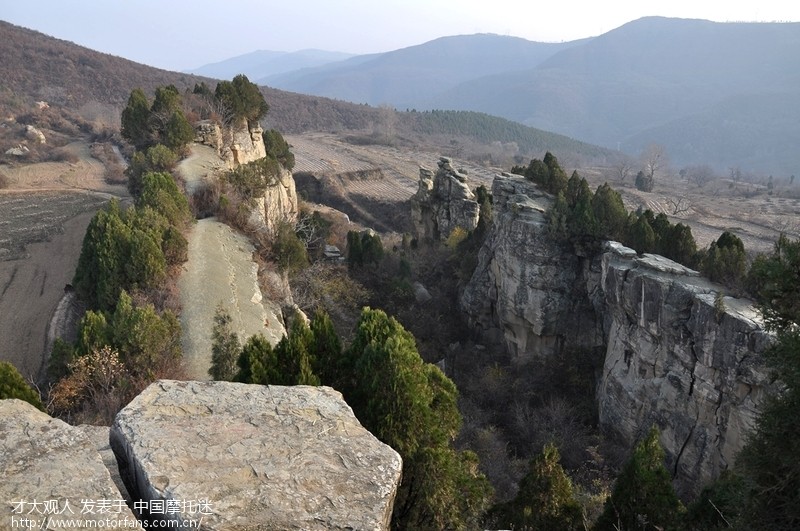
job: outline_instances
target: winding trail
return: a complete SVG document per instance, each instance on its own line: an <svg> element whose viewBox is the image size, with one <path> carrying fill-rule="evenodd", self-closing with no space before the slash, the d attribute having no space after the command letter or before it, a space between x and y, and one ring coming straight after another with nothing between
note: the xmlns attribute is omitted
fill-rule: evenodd
<svg viewBox="0 0 800 531"><path fill-rule="evenodd" d="M253 259L254 247L246 237L212 217L197 222L188 236L188 258L178 282L182 311L181 317L184 364L188 379L209 380L208 370L211 366L212 338L215 311L218 306L225 308L232 317L232 329L243 343L250 335L263 334L274 346L285 333L280 305L263 298L258 279L258 265ZM214 161L205 160L212 148L207 148L208 152L200 150L202 154L190 156L187 163L181 164L180 171L187 184L187 191L192 186L188 183L196 183L204 179Z"/></svg>

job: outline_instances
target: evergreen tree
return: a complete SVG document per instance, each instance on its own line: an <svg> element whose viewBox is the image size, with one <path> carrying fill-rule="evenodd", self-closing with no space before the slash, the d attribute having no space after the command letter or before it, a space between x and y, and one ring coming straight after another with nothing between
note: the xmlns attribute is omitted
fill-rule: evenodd
<svg viewBox="0 0 800 531"><path fill-rule="evenodd" d="M347 262L350 269L363 266L364 260L361 234L357 231L348 231L347 238Z"/></svg>
<svg viewBox="0 0 800 531"><path fill-rule="evenodd" d="M398 529L461 529L474 526L485 509L492 490L485 478L478 472L474 455L455 451L449 446L461 426L461 418L456 405L457 393L454 384L436 367L423 362L417 351L414 338L398 322L381 311L365 308L362 312L353 341L339 363L345 397L364 426L400 453L404 461L404 478L398 493L393 516L393 526Z"/></svg>
<svg viewBox="0 0 800 531"><path fill-rule="evenodd" d="M494 509L492 516L496 524L505 528L509 527L518 530L574 530L583 529L583 514L580 506L574 497L573 484L559 463L561 457L555 445L547 444L541 453L531 460L528 473L521 480L518 493L513 500Z"/></svg>
<svg viewBox="0 0 800 531"><path fill-rule="evenodd" d="M541 187L545 188L550 180L549 169L545 163L538 159L532 159L524 173L525 177Z"/></svg>
<svg viewBox="0 0 800 531"><path fill-rule="evenodd" d="M366 230L361 233L361 254L363 263L377 265L382 258L384 252L381 240L377 234L370 230Z"/></svg>
<svg viewBox="0 0 800 531"><path fill-rule="evenodd" d="M671 228L669 236L665 240L663 244L663 251L665 256L679 263L693 268L695 264L695 257L697 253L697 246L690 227L679 222Z"/></svg>
<svg viewBox="0 0 800 531"><path fill-rule="evenodd" d="M172 114L165 126L162 138L162 143L172 150L176 151L180 151L193 141L195 136L194 129L180 109L176 109Z"/></svg>
<svg viewBox="0 0 800 531"><path fill-rule="evenodd" d="M269 341L261 333L250 337L245 343L237 359L238 371L234 379L238 382L264 385L275 384L279 381L280 377L277 370L278 363L275 351Z"/></svg>
<svg viewBox="0 0 800 531"><path fill-rule="evenodd" d="M659 441L659 432L654 426L645 439L638 443L632 455L617 479L612 493L606 502L604 510L594 526L594 531L643 530L666 530L679 529L684 509L671 484L671 478L664 465L664 451Z"/></svg>
<svg viewBox="0 0 800 531"><path fill-rule="evenodd" d="M283 385L311 385L316 386L320 385L320 380L313 370L315 360L313 350L313 334L303 318L295 316L288 334L281 339L275 348L276 370L278 377L278 381L272 383Z"/></svg>
<svg viewBox="0 0 800 531"><path fill-rule="evenodd" d="M295 163L295 158L288 143L276 129L271 129L263 132L262 136L264 141L267 156L274 158L285 168L291 171Z"/></svg>
<svg viewBox="0 0 800 531"><path fill-rule="evenodd" d="M580 197L590 194L590 189L588 183L585 179L581 178L576 169L572 174L567 183L567 186L565 190L565 197L570 208L575 208Z"/></svg>
<svg viewBox="0 0 800 531"><path fill-rule="evenodd" d="M568 181L566 174L559 164L557 158L548 151L545 155L543 162L548 167L548 177L545 186L546 190L551 194L556 195L565 189Z"/></svg>
<svg viewBox="0 0 800 531"><path fill-rule="evenodd" d="M245 119L250 123L256 123L267 114L269 107L257 86L249 81L245 75L239 73L231 82L223 81L218 84L215 90L215 98L227 108L232 117Z"/></svg>
<svg viewBox="0 0 800 531"><path fill-rule="evenodd" d="M746 271L746 255L743 242L735 235L726 230L716 241L712 242L701 265L701 272L711 280L735 289L741 288Z"/></svg>
<svg viewBox="0 0 800 531"><path fill-rule="evenodd" d="M592 210L597 224L598 233L601 237L614 240L619 240L622 236L627 217L627 211L622 200L621 196L606 183L598 187L591 201Z"/></svg>
<svg viewBox="0 0 800 531"><path fill-rule="evenodd" d="M39 394L26 382L22 376L14 366L7 362L0 362L0 400L5 399L19 399L29 403L40 410L44 411L44 407L41 401Z"/></svg>
<svg viewBox="0 0 800 531"><path fill-rule="evenodd" d="M569 235L568 222L570 215L570 211L563 192L560 192L556 198L556 200L548 212L547 216L548 220L548 229L550 234L555 238L564 239Z"/></svg>
<svg viewBox="0 0 800 531"><path fill-rule="evenodd" d="M142 149L149 145L152 141L152 133L150 127L150 105L144 93L141 89L137 88L132 90L125 108L122 112L121 121L121 133L123 137L138 149Z"/></svg>
<svg viewBox="0 0 800 531"><path fill-rule="evenodd" d="M338 335L328 314L322 310L317 310L312 318L310 326L312 334L312 350L314 354L314 372L319 375L321 382L338 388L338 366L341 360L342 350L342 345Z"/></svg>
<svg viewBox="0 0 800 531"><path fill-rule="evenodd" d="M229 312L223 306L218 306L215 312L212 333L212 361L208 373L216 381L232 381L237 374L236 363L240 356L240 344L238 336L231 328L232 318Z"/></svg>
<svg viewBox="0 0 800 531"><path fill-rule="evenodd" d="M147 173L153 172L168 173L172 171L177 163L178 159L178 155L174 152L162 144L158 144L150 147L145 151L136 151L132 157L131 162L125 172L128 178L128 191L135 200L141 195L142 187L142 178Z"/></svg>
<svg viewBox="0 0 800 531"><path fill-rule="evenodd" d="M738 459L748 487L747 498L742 518L744 527L780 530L797 529L800 525L800 382L800 306L798 295L800 291L800 240L791 241L783 236L777 241L773 254L757 259L751 271L750 281L756 293L767 330L776 334L776 340L766 352L767 362L783 386L782 390L768 399L757 422L756 429Z"/></svg>
<svg viewBox="0 0 800 531"><path fill-rule="evenodd" d="M654 178L643 171L638 171L635 181L635 185L638 190L646 192L652 192L654 185Z"/></svg>
<svg viewBox="0 0 800 531"><path fill-rule="evenodd" d="M655 248L656 242L655 233L652 228L646 214L641 214L636 220L634 224L630 227L626 240L626 245L634 249L639 253L651 253L655 252Z"/></svg>

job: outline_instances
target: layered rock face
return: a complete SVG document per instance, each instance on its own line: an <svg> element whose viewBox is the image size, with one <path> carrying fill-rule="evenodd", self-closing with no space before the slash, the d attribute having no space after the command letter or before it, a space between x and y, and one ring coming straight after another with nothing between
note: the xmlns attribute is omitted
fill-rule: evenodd
<svg viewBox="0 0 800 531"><path fill-rule="evenodd" d="M770 338L759 326L756 313L749 302L727 297L723 298L724 312L715 308L716 288L695 272L659 256L647 255L636 257L633 250L617 247L602 255L601 282L605 324L606 356L597 394L600 422L622 441L636 441L653 423L661 429L661 441L668 453L667 462L683 493L694 493L706 482L730 466L753 428L770 383L761 356Z"/></svg>
<svg viewBox="0 0 800 531"><path fill-rule="evenodd" d="M263 129L258 125L249 125L246 119L237 119L229 127L221 128L218 124L208 121L199 122L196 126L196 142L214 148L229 170L266 157L266 149L262 138ZM281 221L295 221L299 212L298 199L294 178L289 170L282 168L271 186L268 186L263 196L255 198L249 222L257 230L273 231ZM187 176L187 180L191 180L193 176Z"/></svg>
<svg viewBox="0 0 800 531"><path fill-rule="evenodd" d="M249 221L254 228L274 232L280 222L296 220L299 212L298 199L294 178L289 170L281 167L280 174L273 185L268 186L263 196L255 199L251 217Z"/></svg>
<svg viewBox="0 0 800 531"><path fill-rule="evenodd" d="M217 150L219 157L226 161L230 169L240 165L266 157L266 151L262 136L263 130L258 124L252 125L244 118L237 118L229 126L224 128L214 122L207 120L199 122L195 127L195 141L200 144L207 145Z"/></svg>
<svg viewBox="0 0 800 531"><path fill-rule="evenodd" d="M471 323L487 340L504 343L510 353L520 362L559 351L568 337L575 345L591 347L599 345L602 341L592 305L586 296L584 277L584 261L567 248L544 236L547 231L545 213L550 204L549 196L523 177L504 174L493 181L494 222L492 229L479 253L478 265L462 296L461 305Z"/></svg>
<svg viewBox="0 0 800 531"><path fill-rule="evenodd" d="M109 527L108 521L120 528L135 526L135 518L125 502L126 497L116 487L93 440L81 429L52 418L26 402L14 399L0 400L0 469L2 473L0 484L0 500L6 509L0 517L0 528L7 529L28 527L54 529L56 525L78 529L95 529L99 527Z"/></svg>
<svg viewBox="0 0 800 531"><path fill-rule="evenodd" d="M446 240L455 228L460 227L468 231L474 230L478 223L480 208L466 182L465 174L453 169L450 158L442 157L438 164L438 169L435 174L430 170L421 167L418 192L411 199L412 217L417 239L431 241Z"/></svg>
<svg viewBox="0 0 800 531"><path fill-rule="evenodd" d="M462 308L472 323L488 338L503 341L518 360L557 353L563 348L576 348L604 356L603 370L598 382L597 397L601 427L630 447L654 424L661 430L661 440L678 488L684 494L692 493L732 464L754 422L765 393L770 384L760 356L770 339L760 326L750 302L724 297L724 312L714 307L718 287L701 278L697 273L658 255L637 256L634 251L609 241L597 257L581 257L548 236L544 214L552 199L522 177L498 175L493 185L495 223L480 253L478 266L463 295Z"/></svg>
<svg viewBox="0 0 800 531"><path fill-rule="evenodd" d="M388 529L393 503L402 472L400 455L382 443L361 426L339 393L327 387L289 387L249 385L224 382L192 382L160 381L152 384L119 413L111 432L111 444L120 463L123 477L135 500L208 500L202 518L203 529L257 529L262 530L313 529ZM200 518L185 510L158 517L186 522Z"/></svg>

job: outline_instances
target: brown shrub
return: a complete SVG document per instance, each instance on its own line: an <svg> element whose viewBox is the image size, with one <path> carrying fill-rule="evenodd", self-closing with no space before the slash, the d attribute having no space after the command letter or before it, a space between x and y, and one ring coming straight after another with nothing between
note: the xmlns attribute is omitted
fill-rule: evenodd
<svg viewBox="0 0 800 531"><path fill-rule="evenodd" d="M213 216L217 214L221 206L220 201L222 194L222 184L216 180L212 183L206 182L197 187L189 199L189 205L192 212L196 219L201 219Z"/></svg>
<svg viewBox="0 0 800 531"><path fill-rule="evenodd" d="M10 180L4 173L0 172L0 189L2 189L7 188L10 184Z"/></svg>

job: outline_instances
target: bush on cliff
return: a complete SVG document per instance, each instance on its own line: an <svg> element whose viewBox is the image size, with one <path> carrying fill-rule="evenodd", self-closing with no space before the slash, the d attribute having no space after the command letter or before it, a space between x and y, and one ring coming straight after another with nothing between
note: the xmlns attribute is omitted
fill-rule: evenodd
<svg viewBox="0 0 800 531"><path fill-rule="evenodd" d="M44 408L38 393L26 382L22 376L13 365L7 362L0 362L0 399L19 399L29 403L44 412Z"/></svg>

